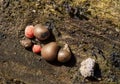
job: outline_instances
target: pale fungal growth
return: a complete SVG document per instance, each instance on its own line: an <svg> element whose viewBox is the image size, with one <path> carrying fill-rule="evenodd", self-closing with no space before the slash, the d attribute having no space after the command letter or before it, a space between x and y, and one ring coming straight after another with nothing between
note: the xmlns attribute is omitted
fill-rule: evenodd
<svg viewBox="0 0 120 84"><path fill-rule="evenodd" d="M87 58L87 59L82 61L81 64L81 66L79 70L80 70L81 75L85 77L85 78L88 77L94 76L94 72L95 60L91 58Z"/></svg>

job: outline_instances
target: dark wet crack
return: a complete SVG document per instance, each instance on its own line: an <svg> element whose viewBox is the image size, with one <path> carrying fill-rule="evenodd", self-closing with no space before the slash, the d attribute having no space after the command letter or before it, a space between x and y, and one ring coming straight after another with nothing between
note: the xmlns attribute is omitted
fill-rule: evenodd
<svg viewBox="0 0 120 84"><path fill-rule="evenodd" d="M0 32L0 40L7 38L6 37L6 35Z"/></svg>

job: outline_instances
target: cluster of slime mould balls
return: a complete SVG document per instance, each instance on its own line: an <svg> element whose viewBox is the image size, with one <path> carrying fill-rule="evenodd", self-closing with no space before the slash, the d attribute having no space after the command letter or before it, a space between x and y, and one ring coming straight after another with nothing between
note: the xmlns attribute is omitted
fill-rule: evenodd
<svg viewBox="0 0 120 84"><path fill-rule="evenodd" d="M45 26L41 24L37 24L34 26L32 25L26 26L24 33L25 37L24 39L20 40L21 45L26 49L31 49L33 53L40 54L41 54L42 58L46 60L47 61L52 61L56 60L62 63L68 62L71 58L71 54L70 49L68 44L66 44L62 47L59 46L57 42L50 42L46 44L42 45L41 46L42 41L47 41L45 40L49 39L51 33L50 33L49 29ZM37 39L38 43L35 43L31 41L35 39Z"/></svg>

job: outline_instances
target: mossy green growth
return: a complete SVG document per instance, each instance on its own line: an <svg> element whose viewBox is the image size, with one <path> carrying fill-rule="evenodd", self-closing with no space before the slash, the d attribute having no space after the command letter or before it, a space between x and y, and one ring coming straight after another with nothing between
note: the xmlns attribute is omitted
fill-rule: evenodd
<svg viewBox="0 0 120 84"><path fill-rule="evenodd" d="M113 23L114 24L120 26L120 21L119 23L120 19L120 14L119 16L120 12L120 1L118 0L72 0L71 5L74 6L81 6L82 4L82 6L86 5L87 2L89 4L88 11L90 11L92 16L94 17L98 16L97 17L104 19L107 19L112 21Z"/></svg>

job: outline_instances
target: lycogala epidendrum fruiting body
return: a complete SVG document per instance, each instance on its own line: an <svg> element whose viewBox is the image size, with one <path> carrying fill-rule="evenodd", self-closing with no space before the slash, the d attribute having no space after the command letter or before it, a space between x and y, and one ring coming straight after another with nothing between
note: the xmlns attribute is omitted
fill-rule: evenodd
<svg viewBox="0 0 120 84"><path fill-rule="evenodd" d="M20 44L25 48L29 48L32 47L33 44L31 40L29 39L22 39L24 40L20 40Z"/></svg>
<svg viewBox="0 0 120 84"><path fill-rule="evenodd" d="M32 51L35 53L40 53L42 48L40 45L38 45L34 44L32 48Z"/></svg>
<svg viewBox="0 0 120 84"><path fill-rule="evenodd" d="M68 44L65 44L64 47L59 50L57 59L58 61L63 63L68 62L71 58L71 54Z"/></svg>
<svg viewBox="0 0 120 84"><path fill-rule="evenodd" d="M30 25L26 27L25 30L25 36L28 38L33 38L34 36L34 26L32 25Z"/></svg>
<svg viewBox="0 0 120 84"><path fill-rule="evenodd" d="M38 25L35 25L34 32L34 36L39 40L46 40L50 35L50 34L49 30L46 28L47 27L40 24L36 24Z"/></svg>
<svg viewBox="0 0 120 84"><path fill-rule="evenodd" d="M54 61L56 59L59 48L59 47L56 42L51 42L49 43L44 46L43 47L41 51L41 55L45 60L50 61Z"/></svg>

